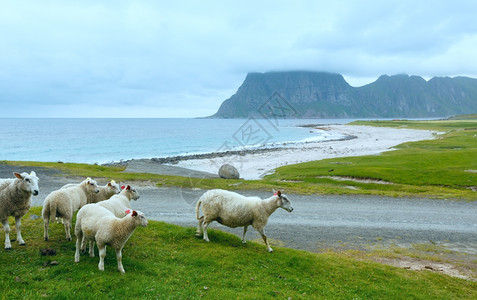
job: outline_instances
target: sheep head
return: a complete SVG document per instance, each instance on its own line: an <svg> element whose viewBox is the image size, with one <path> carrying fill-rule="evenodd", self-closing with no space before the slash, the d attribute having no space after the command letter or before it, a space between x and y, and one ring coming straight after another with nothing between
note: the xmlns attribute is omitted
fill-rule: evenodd
<svg viewBox="0 0 477 300"><path fill-rule="evenodd" d="M35 195L35 196L39 194L39 187L38 185L39 179L34 171L33 171L29 174L25 172L21 173L22 174L15 172L13 173L16 178L22 181L21 186L22 190L28 193Z"/></svg>
<svg viewBox="0 0 477 300"><path fill-rule="evenodd" d="M293 210L293 209L292 205L287 196L281 193L281 191L277 190L279 191L274 191L274 196L277 196L278 206L284 209L289 212L292 212Z"/></svg>
<svg viewBox="0 0 477 300"><path fill-rule="evenodd" d="M128 209L128 210L125 211L127 216L128 215L130 214L132 218L134 218L135 221L139 223L137 224L140 225L143 227L147 227L148 223L147 219L144 214L143 212Z"/></svg>
<svg viewBox="0 0 477 300"><path fill-rule="evenodd" d="M135 200L139 199L140 196L136 189L132 187L129 185L122 185L121 188L122 189L121 193L126 195L128 198L129 199Z"/></svg>

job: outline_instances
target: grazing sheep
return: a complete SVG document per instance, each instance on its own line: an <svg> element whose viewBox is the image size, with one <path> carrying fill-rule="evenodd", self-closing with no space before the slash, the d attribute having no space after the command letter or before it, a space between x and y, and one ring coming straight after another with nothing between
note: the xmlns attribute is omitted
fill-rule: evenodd
<svg viewBox="0 0 477 300"><path fill-rule="evenodd" d="M245 237L248 226L251 225L260 233L267 247L268 253L273 251L268 242L264 232L264 228L268 221L269 216L278 208L281 207L289 212L293 211L291 203L286 196L279 191L275 193L272 197L263 200L257 197L248 197L229 191L216 189L208 191L201 196L196 205L196 213L198 224L196 236L200 236L203 231L203 239L209 243L209 240L207 232L207 228L211 222L216 221L226 226L234 228L237 227L244 227L242 242L246 244ZM201 203L204 215L199 218L199 210Z"/></svg>
<svg viewBox="0 0 477 300"><path fill-rule="evenodd" d="M87 203L88 195L99 192L99 188L95 180L88 178L86 180L76 185L51 192L45 199L42 211L42 215L44 222L44 239L46 242L49 238L48 230L50 220L55 220L55 217L63 218L64 227L67 240L71 240L71 235L70 231L73 215L75 212Z"/></svg>
<svg viewBox="0 0 477 300"><path fill-rule="evenodd" d="M116 217L112 212L107 209L96 204L87 204L79 210L75 227L76 242L75 263L80 261L80 250L83 239L90 241L90 256L94 257L94 249L92 246L94 240L98 246L100 259L98 266L99 270L104 271L104 259L106 255L106 245L113 247L116 252L118 266L118 270L122 273L126 273L122 264L122 250L125 244L132 234L136 227L140 226L145 227L149 224L144 214L138 211L127 210L125 216L121 218Z"/></svg>
<svg viewBox="0 0 477 300"><path fill-rule="evenodd" d="M31 204L31 195L39 195L39 189L38 185L39 179L33 170L30 174L26 173L13 173L16 178L14 179L0 179L0 222L2 223L5 234L5 250L11 250L11 243L9 235L10 229L8 219L9 215L15 217L15 222L17 234L17 240L20 245L26 245L21 235L21 218L29 211Z"/></svg>
<svg viewBox="0 0 477 300"><path fill-rule="evenodd" d="M87 203L96 203L101 201L106 200L113 196L113 195L118 194L122 191L119 185L113 180L112 180L103 186L99 186L99 192L97 193L92 193L87 195ZM70 187L77 185L75 184L67 184L62 187L62 189Z"/></svg>
<svg viewBox="0 0 477 300"><path fill-rule="evenodd" d="M113 196L107 200L99 202L98 205L102 206L112 212L116 217L120 218L124 216L127 209L133 209L129 201L133 200L137 201L140 196L136 189L128 185L127 186L123 186L123 190L118 194Z"/></svg>

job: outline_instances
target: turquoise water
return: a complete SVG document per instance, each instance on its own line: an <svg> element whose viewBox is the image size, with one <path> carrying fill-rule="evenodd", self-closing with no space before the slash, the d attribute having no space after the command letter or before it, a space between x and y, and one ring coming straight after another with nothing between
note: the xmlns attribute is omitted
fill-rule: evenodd
<svg viewBox="0 0 477 300"><path fill-rule="evenodd" d="M292 144L307 141L323 140L341 137L331 132L310 129L296 126L307 124L343 124L353 120L303 120L235 119L71 119L58 119L0 119L0 160L37 161L57 161L83 163L104 163L130 159L163 157L242 149L247 148L288 146Z"/></svg>

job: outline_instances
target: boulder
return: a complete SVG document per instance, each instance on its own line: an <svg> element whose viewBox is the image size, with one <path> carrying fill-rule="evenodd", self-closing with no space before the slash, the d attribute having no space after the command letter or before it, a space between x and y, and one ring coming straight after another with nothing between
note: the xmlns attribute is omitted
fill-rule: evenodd
<svg viewBox="0 0 477 300"><path fill-rule="evenodd" d="M228 179L239 179L240 177L240 175L237 169L233 166L229 164L225 164L221 166L218 172L218 174L221 178Z"/></svg>

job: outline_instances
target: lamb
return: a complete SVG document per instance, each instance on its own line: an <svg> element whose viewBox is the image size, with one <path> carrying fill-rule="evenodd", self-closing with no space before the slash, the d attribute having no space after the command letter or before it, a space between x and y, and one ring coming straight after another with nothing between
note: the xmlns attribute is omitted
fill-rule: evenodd
<svg viewBox="0 0 477 300"><path fill-rule="evenodd" d="M122 249L127 241L138 226L147 227L148 222L144 214L138 211L127 210L125 216L121 218L116 217L111 211L97 204L87 204L79 210L75 227L76 242L75 263L80 261L80 250L83 239L89 240L91 246L95 240L98 247L100 259L98 266L99 271L104 271L104 259L106 255L106 245L109 245L115 249L118 266L118 270L123 274L126 273L122 264ZM94 258L94 249L90 246L90 256Z"/></svg>
<svg viewBox="0 0 477 300"><path fill-rule="evenodd" d="M71 234L70 232L73 215L75 212L87 203L88 195L99 192L99 188L95 180L88 178L76 185L51 192L45 199L42 211L42 215L44 222L44 239L46 242L49 238L48 229L49 231L49 221L55 219L55 217L59 217L63 218L64 227L67 240L71 241Z"/></svg>
<svg viewBox="0 0 477 300"><path fill-rule="evenodd" d="M0 179L0 220L3 226L5 233L5 250L11 250L11 243L9 235L10 229L8 217L12 215L15 219L15 223L17 234L17 240L22 247L26 244L22 237L21 232L21 218L29 211L31 204L31 194L35 196L39 194L39 189L38 185L39 179L34 171L29 174L25 172L20 174L21 173L14 172L15 179Z"/></svg>
<svg viewBox="0 0 477 300"><path fill-rule="evenodd" d="M249 224L256 229L262 237L266 245L268 252L274 252L268 242L264 232L264 228L268 221L269 217L279 206L289 212L293 212L293 208L287 196L278 191L271 197L263 200L258 197L247 197L233 192L217 189L215 190L210 190L203 194L199 199L196 206L196 215L198 222L196 236L200 236L203 231L203 239L209 243L209 240L207 232L207 228L211 222L216 221L226 226L234 228L244 226L242 242L246 244L245 237ZM204 215L199 218L199 211L201 204Z"/></svg>
<svg viewBox="0 0 477 300"><path fill-rule="evenodd" d="M137 201L140 196L136 189L129 185L123 186L123 190L117 195L113 195L109 200L102 201L97 204L111 211L116 217L120 218L124 216L127 209L132 209L130 202L132 200Z"/></svg>
<svg viewBox="0 0 477 300"><path fill-rule="evenodd" d="M119 185L113 180L112 180L103 186L99 186L99 192L97 193L92 193L88 194L87 203L96 203L101 201L106 200L113 196L113 195L118 194L122 191ZM62 189L70 187L77 185L75 184L67 184L62 187Z"/></svg>

